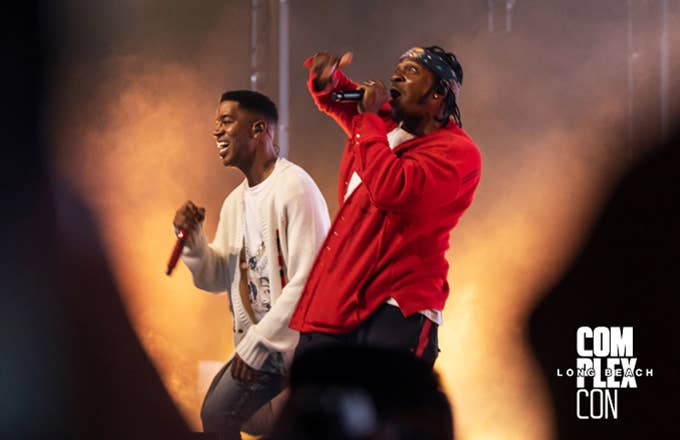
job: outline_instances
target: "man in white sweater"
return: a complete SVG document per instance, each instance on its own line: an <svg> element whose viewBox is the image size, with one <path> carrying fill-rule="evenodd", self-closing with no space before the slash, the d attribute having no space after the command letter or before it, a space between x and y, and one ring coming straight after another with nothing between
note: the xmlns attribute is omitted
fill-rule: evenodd
<svg viewBox="0 0 680 440"><path fill-rule="evenodd" d="M246 177L224 200L214 241L209 244L201 227L206 211L189 200L177 211L173 222L177 231L184 229L189 235L181 259L191 272L196 286L211 293L228 292L234 320L234 354L215 377L204 400L201 416L205 432L218 432L221 439L240 439L240 428L259 408L278 394L283 388L283 377L298 341L298 333L287 326L330 223L326 203L314 181L303 169L278 156L278 148L273 141L278 115L275 104L267 97L257 92L242 90L223 93L217 110L215 132L218 153L224 165L239 168Z"/></svg>

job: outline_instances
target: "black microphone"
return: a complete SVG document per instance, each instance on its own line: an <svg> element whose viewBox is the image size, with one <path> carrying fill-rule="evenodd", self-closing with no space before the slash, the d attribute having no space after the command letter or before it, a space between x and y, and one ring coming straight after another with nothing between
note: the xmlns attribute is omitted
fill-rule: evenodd
<svg viewBox="0 0 680 440"><path fill-rule="evenodd" d="M332 92L331 99L335 102L357 102L363 100L364 90L362 89L357 89L355 90L345 90Z"/></svg>

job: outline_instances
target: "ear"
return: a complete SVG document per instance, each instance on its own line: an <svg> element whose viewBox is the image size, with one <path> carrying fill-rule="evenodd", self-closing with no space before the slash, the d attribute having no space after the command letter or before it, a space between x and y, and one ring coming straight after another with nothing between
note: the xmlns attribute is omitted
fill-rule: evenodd
<svg viewBox="0 0 680 440"><path fill-rule="evenodd" d="M449 89L450 83L446 80L442 79L436 84L435 89L434 87L435 92L433 96L436 100L439 96L446 96L446 94Z"/></svg>
<svg viewBox="0 0 680 440"><path fill-rule="evenodd" d="M264 121L260 120L254 122L252 128L254 136L256 137L261 133L265 131L266 125Z"/></svg>

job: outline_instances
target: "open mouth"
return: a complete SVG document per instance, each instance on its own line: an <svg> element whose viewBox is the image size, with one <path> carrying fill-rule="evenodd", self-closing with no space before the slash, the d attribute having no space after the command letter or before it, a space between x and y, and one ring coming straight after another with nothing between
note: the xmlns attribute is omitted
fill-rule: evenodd
<svg viewBox="0 0 680 440"><path fill-rule="evenodd" d="M218 153L220 157L224 158L228 152L229 142L223 141L218 141L217 143L217 147L220 151Z"/></svg>
<svg viewBox="0 0 680 440"><path fill-rule="evenodd" d="M393 101L397 99L401 96L401 92L394 88L391 88L390 91L390 95Z"/></svg>
<svg viewBox="0 0 680 440"><path fill-rule="evenodd" d="M392 107L396 106L401 95L400 91L394 88L392 88L389 90L391 98L389 102L389 103Z"/></svg>

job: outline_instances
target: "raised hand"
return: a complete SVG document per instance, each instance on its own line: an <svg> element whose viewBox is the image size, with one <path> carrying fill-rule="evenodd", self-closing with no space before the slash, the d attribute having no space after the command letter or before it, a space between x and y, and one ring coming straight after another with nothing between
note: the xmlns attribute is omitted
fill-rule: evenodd
<svg viewBox="0 0 680 440"><path fill-rule="evenodd" d="M201 223L205 218L205 208L196 206L193 202L189 200L182 205L176 212L173 222L173 225L178 229L185 229L189 231L197 231Z"/></svg>
<svg viewBox="0 0 680 440"><path fill-rule="evenodd" d="M339 57L336 55L326 52L319 52L313 56L311 63L311 68L315 76L313 84L315 90L318 91L329 89L332 83L332 74L336 69L345 67L351 63L353 56L351 52L347 52Z"/></svg>

